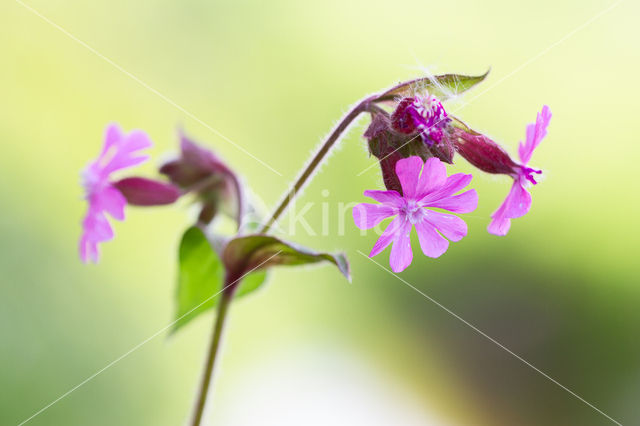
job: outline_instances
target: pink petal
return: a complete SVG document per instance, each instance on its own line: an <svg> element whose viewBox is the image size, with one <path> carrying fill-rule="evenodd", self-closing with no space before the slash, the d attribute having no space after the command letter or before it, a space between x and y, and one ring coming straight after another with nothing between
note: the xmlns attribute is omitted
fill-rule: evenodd
<svg viewBox="0 0 640 426"><path fill-rule="evenodd" d="M112 228L103 213L95 211L90 208L83 222L83 226L84 234L91 240L97 242L103 242L112 239L114 235Z"/></svg>
<svg viewBox="0 0 640 426"><path fill-rule="evenodd" d="M134 129L126 137L124 143L127 152L133 152L152 147L152 143L148 135L144 131L140 130Z"/></svg>
<svg viewBox="0 0 640 426"><path fill-rule="evenodd" d="M446 181L442 187L438 192L444 196L452 195L466 187L471 182L472 178L471 174L458 173L448 177Z"/></svg>
<svg viewBox="0 0 640 426"><path fill-rule="evenodd" d="M79 241L79 254L82 261L86 263L87 261L97 262L99 257L98 244L112 239L114 235L111 227L105 215L93 205L91 205L82 223L83 227L83 232Z"/></svg>
<svg viewBox="0 0 640 426"><path fill-rule="evenodd" d="M389 224L383 233L374 245L368 257L374 257L385 249L395 238L397 233L400 231L401 227L405 221L405 217L398 216Z"/></svg>
<svg viewBox="0 0 640 426"><path fill-rule="evenodd" d="M506 198L499 208L491 215L492 219L487 229L489 233L499 236L505 236L508 232L510 228L511 220L507 217L505 213L507 208L508 199Z"/></svg>
<svg viewBox="0 0 640 426"><path fill-rule="evenodd" d="M419 203L425 207L436 207L456 213L468 213L476 209L478 202L478 197L476 191L472 189L458 195L454 196L445 197L438 200L425 202L424 200Z"/></svg>
<svg viewBox="0 0 640 426"><path fill-rule="evenodd" d="M528 124L526 132L526 138L525 142L519 144L519 156L522 163L527 164L532 156L533 152L547 134L547 129L552 115L548 106L546 104L537 115L535 124Z"/></svg>
<svg viewBox="0 0 640 426"><path fill-rule="evenodd" d="M145 155L133 156L128 153L117 153L104 167L104 173L109 174L122 169L132 167L142 163L146 161L149 157Z"/></svg>
<svg viewBox="0 0 640 426"><path fill-rule="evenodd" d="M93 195L92 200L96 207L102 211L106 211L108 213L114 218L118 220L124 220L124 209L127 203L125 197L117 189L112 186L107 186L99 192Z"/></svg>
<svg viewBox="0 0 640 426"><path fill-rule="evenodd" d="M352 211L354 221L357 227L361 229L368 229L372 228L388 217L396 215L398 213L396 209L390 206L364 203L362 203L355 206Z"/></svg>
<svg viewBox="0 0 640 426"><path fill-rule="evenodd" d="M456 216L448 214L427 210L425 213L425 220L434 227L445 237L454 242L460 241L463 237L467 235L468 229L466 223L460 218Z"/></svg>
<svg viewBox="0 0 640 426"><path fill-rule="evenodd" d="M447 250L449 243L445 238L441 236L431 224L423 220L415 224L416 230L417 231L421 248L424 254L429 257L436 258L442 255Z"/></svg>
<svg viewBox="0 0 640 426"><path fill-rule="evenodd" d="M421 198L443 186L447 180L446 167L438 158L432 157L427 160L424 166L424 168L418 184L417 193L417 197Z"/></svg>
<svg viewBox="0 0 640 426"><path fill-rule="evenodd" d="M79 242L79 254L81 259L84 263L88 263L90 261L97 264L99 257L98 247L96 242L89 239L86 235L82 235Z"/></svg>
<svg viewBox="0 0 640 426"><path fill-rule="evenodd" d="M101 155L100 162L103 166L104 173L108 174L121 169L131 167L139 164L147 160L147 156L141 154L139 151L151 147L152 144L148 136L142 130L133 130L127 135L120 135L120 139L114 143L109 145L105 144L105 149Z"/></svg>
<svg viewBox="0 0 640 426"><path fill-rule="evenodd" d="M532 201L530 193L520 184L518 182L514 182L507 198L509 200L506 215L511 218L517 218L526 215L530 209Z"/></svg>
<svg viewBox="0 0 640 426"><path fill-rule="evenodd" d="M425 195L420 201L420 203L429 203L451 196L465 187L471 182L472 178L470 174L459 173L449 176L443 186L431 193Z"/></svg>
<svg viewBox="0 0 640 426"><path fill-rule="evenodd" d="M508 195L498 209L491 215L492 220L488 227L488 232L497 235L502 236L506 235L510 227L510 219L520 217L524 215L529 211L531 204L531 196L528 192L518 181L514 181Z"/></svg>
<svg viewBox="0 0 640 426"><path fill-rule="evenodd" d="M424 164L420 157L413 156L411 157L402 159L397 162L395 167L396 173L401 184L404 198L409 199L414 199L416 196L420 172Z"/></svg>
<svg viewBox="0 0 640 426"><path fill-rule="evenodd" d="M124 136L120 128L117 123L110 123L105 130L103 150L102 151L101 156L108 152L110 147L117 145L121 141Z"/></svg>
<svg viewBox="0 0 640 426"><path fill-rule="evenodd" d="M393 272L397 273L401 272L411 264L413 257L410 240L410 234L412 226L410 221L405 221L398 230L395 235L390 255L390 265Z"/></svg>
<svg viewBox="0 0 640 426"><path fill-rule="evenodd" d="M393 190L386 191L374 190L365 190L364 195L373 199L379 202L390 206L401 207L404 202L402 197L397 191Z"/></svg>

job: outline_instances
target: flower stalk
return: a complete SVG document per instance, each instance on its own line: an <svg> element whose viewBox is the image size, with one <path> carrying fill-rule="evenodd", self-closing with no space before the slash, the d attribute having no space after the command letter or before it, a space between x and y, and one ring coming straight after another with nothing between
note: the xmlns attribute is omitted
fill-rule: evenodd
<svg viewBox="0 0 640 426"><path fill-rule="evenodd" d="M377 94L366 98L358 103L347 113L330 134L302 172L269 219L260 230L260 234L266 234L276 221L285 211L289 204L299 193L311 176L353 121L362 113L378 107L371 103L377 99ZM211 386L212 377L222 335L228 308L232 300L234 291L231 287L229 291L225 291L219 304L213 331L212 338L199 390L192 420L191 426L199 426L201 421L206 403L208 391Z"/></svg>
<svg viewBox="0 0 640 426"><path fill-rule="evenodd" d="M269 219L260 230L260 234L266 234L273 225L285 211L291 201L295 198L336 143L354 120L362 113L378 107L371 103L378 97L374 95L366 98L358 103L347 113L330 134L302 172ZM214 324L212 338L199 390L192 420L191 426L199 426L201 421L206 403L208 391L211 386L212 377L222 335L229 306L233 297L233 291L225 291L222 296Z"/></svg>
<svg viewBox="0 0 640 426"><path fill-rule="evenodd" d="M218 305L218 310L215 318L210 346L208 351L207 358L201 381L200 387L198 391L196 403L191 423L191 426L199 426L201 422L206 402L209 389L210 388L215 364L219 350L220 344L229 307L233 298L234 291L232 291L233 286L227 291L223 291L221 299Z"/></svg>
<svg viewBox="0 0 640 426"><path fill-rule="evenodd" d="M350 125L361 113L369 111L373 108L380 108L372 104L378 99L377 94L364 99L357 104L347 113L322 144L320 148L312 158L308 165L305 167L290 190L286 193L283 199L269 219L263 226L259 233L263 234L267 232L284 212L290 203L297 195L304 186L313 173Z"/></svg>

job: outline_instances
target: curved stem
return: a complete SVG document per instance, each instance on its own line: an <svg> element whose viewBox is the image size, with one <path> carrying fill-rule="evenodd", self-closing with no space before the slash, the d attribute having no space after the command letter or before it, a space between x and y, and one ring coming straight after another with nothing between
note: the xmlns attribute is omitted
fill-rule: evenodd
<svg viewBox="0 0 640 426"><path fill-rule="evenodd" d="M222 293L222 297L218 306L218 310L214 324L213 333L202 378L202 382L198 392L197 400L191 424L191 426L200 426L209 388L211 383L213 371L220 343L225 321L229 306L233 297L233 291L226 291Z"/></svg>
<svg viewBox="0 0 640 426"><path fill-rule="evenodd" d="M353 107L343 118L330 134L300 175L260 232L265 234L285 210L312 175L315 170L322 162L328 153L348 127L362 112L370 111L374 107L372 102L377 99L377 94L364 99ZM234 290L223 293L214 325L213 333L201 385L199 389L196 405L191 426L200 426L209 388L211 384L212 375L228 309L232 299Z"/></svg>
<svg viewBox="0 0 640 426"><path fill-rule="evenodd" d="M292 187L285 195L283 199L270 218L261 229L260 233L266 233L287 208L289 204L303 187L314 171L322 162L325 157L338 140L342 134L357 117L361 113L369 110L372 101L376 99L378 95L374 95L366 98L354 106L344 117L334 129L304 169Z"/></svg>

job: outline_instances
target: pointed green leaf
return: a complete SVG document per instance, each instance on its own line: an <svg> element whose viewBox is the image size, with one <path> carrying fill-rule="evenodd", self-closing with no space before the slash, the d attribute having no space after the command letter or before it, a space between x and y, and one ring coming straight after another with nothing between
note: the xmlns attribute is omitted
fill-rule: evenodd
<svg viewBox="0 0 640 426"><path fill-rule="evenodd" d="M265 269L277 265L298 265L311 264L325 261L333 263L346 278L350 280L349 264L344 254L318 253L271 236L254 234L235 238L228 243L223 254L223 260L229 272L234 276L239 277L250 271Z"/></svg>
<svg viewBox="0 0 640 426"><path fill-rule="evenodd" d="M179 272L177 294L177 303L176 322L173 327L174 332L204 312L216 306L222 293L225 274L224 266L220 258L207 239L202 230L197 227L191 227L184 233L179 250ZM243 278L236 292L236 296L241 296L249 293L260 287L266 279L266 271L262 271L250 274Z"/></svg>
<svg viewBox="0 0 640 426"><path fill-rule="evenodd" d="M485 74L478 76L471 76L455 74L446 74L437 76L425 77L408 81L397 85L385 92L376 99L376 102L389 101L399 97L413 96L414 94L427 92L436 96L442 101L460 94L470 89L485 79L489 73L489 69Z"/></svg>

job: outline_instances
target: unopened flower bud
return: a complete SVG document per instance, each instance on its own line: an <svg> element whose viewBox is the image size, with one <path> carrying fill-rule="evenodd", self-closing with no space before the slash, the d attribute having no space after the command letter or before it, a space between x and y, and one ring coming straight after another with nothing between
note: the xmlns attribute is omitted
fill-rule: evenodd
<svg viewBox="0 0 640 426"><path fill-rule="evenodd" d="M383 112L373 113L371 123L363 135L368 141L369 149L370 153L376 157L380 163L383 180L385 187L390 190L402 191L400 183L395 171L395 163L404 157L399 151L403 143L403 139L390 129L390 121L388 115Z"/></svg>
<svg viewBox="0 0 640 426"><path fill-rule="evenodd" d="M185 192L191 192L198 195L201 203L201 211L198 218L200 223L209 223L219 211L224 211L236 219L239 225L243 214L243 207L244 203L241 184L238 177L219 157L209 150L201 147L182 133L181 138L181 157L164 164L160 169L161 173L169 177L171 181Z"/></svg>

